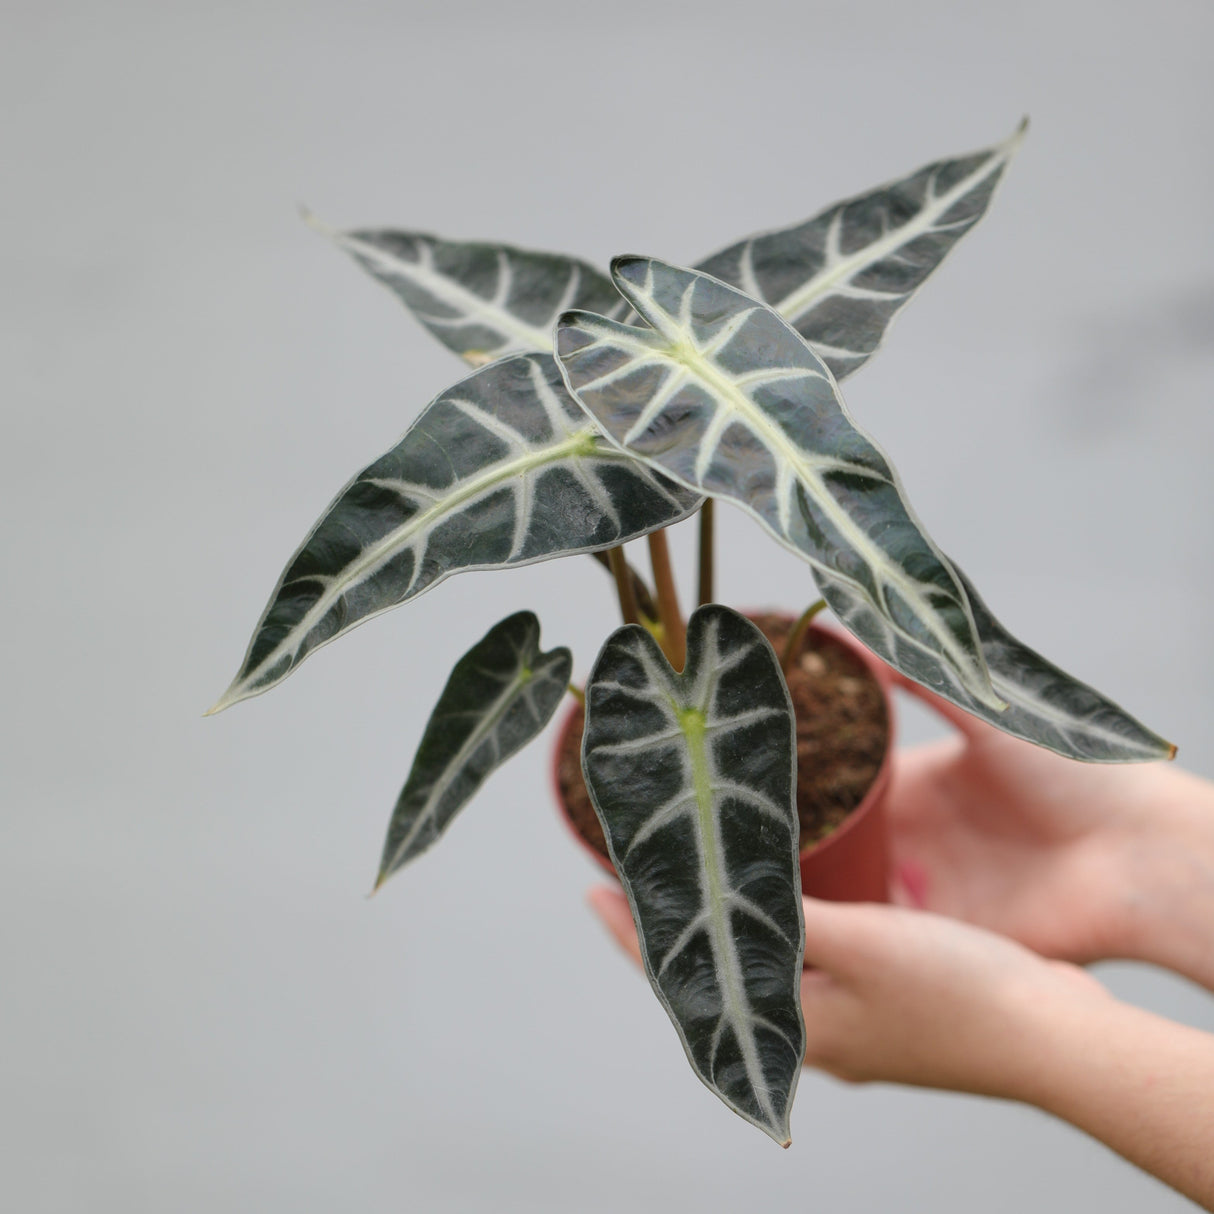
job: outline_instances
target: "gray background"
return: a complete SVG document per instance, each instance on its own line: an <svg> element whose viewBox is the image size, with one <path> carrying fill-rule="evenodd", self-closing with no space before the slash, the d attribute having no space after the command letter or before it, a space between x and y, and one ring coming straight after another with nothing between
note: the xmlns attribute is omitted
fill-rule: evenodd
<svg viewBox="0 0 1214 1214"><path fill-rule="evenodd" d="M293 214L301 201L338 226L381 222L607 258L624 250L689 262L752 230L787 223L925 161L1001 140L1026 111L1035 125L990 214L897 324L883 354L847 385L850 407L896 460L918 511L1012 629L1178 742L1186 765L1212 775L1214 646L1209 636L1214 295L1211 10L1207 2L919 4L559 5L9 3L0 47L3 412L3 846L0 850L0 1178L5 1208L33 1211L482 1211L1182 1209L1184 1203L1069 1129L1030 1110L948 1095L803 1079L787 1154L727 1113L692 1077L660 1008L583 908L593 870L561 832L547 787L545 742L514 759L431 855L366 902L383 829L424 720L454 658L509 610L538 608L548 642L572 644L583 676L614 618L604 576L585 559L456 580L322 652L273 694L203 722L201 712L227 684L281 565L342 481L390 444L461 366ZM727 511L721 593L738 604L801 606L811 591L805 568ZM1136 966L1099 971L1123 997L1214 1030L1212 1001L1183 983ZM925 738L935 727L921 715L904 717L904 737Z"/></svg>

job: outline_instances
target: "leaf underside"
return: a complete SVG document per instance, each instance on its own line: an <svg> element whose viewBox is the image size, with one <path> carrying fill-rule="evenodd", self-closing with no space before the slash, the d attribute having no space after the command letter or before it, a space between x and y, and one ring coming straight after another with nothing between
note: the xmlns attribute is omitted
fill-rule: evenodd
<svg viewBox="0 0 1214 1214"><path fill-rule="evenodd" d="M622 294L652 328L630 326L584 312L567 313L557 324L557 352L568 383L578 400L620 447L694 491L734 501L755 517L786 548L854 588L896 634L943 660L971 695L997 710L1004 705L990 686L964 591L909 507L893 469L878 448L851 422L829 370L798 334L772 310L714 278L652 259L628 257L613 262L613 276Z"/></svg>
<svg viewBox="0 0 1214 1214"><path fill-rule="evenodd" d="M957 243L984 215L1005 169L1024 137L1027 121L1006 142L989 149L931 163L902 178L833 205L801 224L752 236L698 263L695 267L766 303L787 319L840 380L863 365L876 352L893 318Z"/></svg>
<svg viewBox="0 0 1214 1214"><path fill-rule="evenodd" d="M689 621L686 667L675 674L648 633L635 625L619 629L604 645L588 684L582 768L615 865L630 901L649 978L679 1033L694 1071L724 1102L785 1146L789 1140L788 1119L806 1045L799 998L803 943L795 788L796 756L791 702L773 650L755 626L725 606L701 607Z"/></svg>
<svg viewBox="0 0 1214 1214"><path fill-rule="evenodd" d="M701 499L613 448L571 398L551 355L523 355L494 363L439 394L394 448L357 475L331 504L290 561L263 614L236 679L212 712L264 691L283 679L310 653L368 618L409 600L456 572L504 568L613 546L684 518L696 509Z"/></svg>
<svg viewBox="0 0 1214 1214"><path fill-rule="evenodd" d="M540 623L533 613L524 610L499 622L457 662L429 719L409 775L396 804L386 838L375 888L438 840L460 809L469 801L492 772L542 731L566 693L572 667L571 653L566 647L540 653Z"/></svg>
<svg viewBox="0 0 1214 1214"><path fill-rule="evenodd" d="M1119 763L1173 758L1176 749L1096 690L1063 671L1008 633L990 612L970 581L953 561L952 566L967 593L994 688L1010 707L996 714L970 696L946 667L921 650L904 644L846 583L814 571L821 593L841 622L885 661L909 677L976 716L1006 732L1076 760L1099 763Z"/></svg>

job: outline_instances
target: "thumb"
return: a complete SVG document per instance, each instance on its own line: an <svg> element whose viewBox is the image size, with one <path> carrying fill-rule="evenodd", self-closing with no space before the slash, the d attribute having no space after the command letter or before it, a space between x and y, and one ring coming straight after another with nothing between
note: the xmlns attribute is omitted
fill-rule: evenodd
<svg viewBox="0 0 1214 1214"><path fill-rule="evenodd" d="M898 914L895 909L886 905L827 901L806 896L803 900L805 928L805 967L823 970L833 975L845 976L862 967L865 954L869 951L877 918Z"/></svg>

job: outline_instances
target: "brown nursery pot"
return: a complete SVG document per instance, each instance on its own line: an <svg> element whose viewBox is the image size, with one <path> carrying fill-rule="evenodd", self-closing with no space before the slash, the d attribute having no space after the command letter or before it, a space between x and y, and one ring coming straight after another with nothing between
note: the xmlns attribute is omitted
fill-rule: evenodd
<svg viewBox="0 0 1214 1214"><path fill-rule="evenodd" d="M890 777L894 732L892 707L878 674L879 666L868 650L842 632L815 624L809 629L788 681L798 717L798 811L801 818L801 877L805 894L834 901L888 901L889 872L885 807ZM584 710L574 703L561 721L554 757L553 786L562 816L580 845L612 876L615 872L581 772L580 755ZM794 618L774 613L750 614L780 654Z"/></svg>

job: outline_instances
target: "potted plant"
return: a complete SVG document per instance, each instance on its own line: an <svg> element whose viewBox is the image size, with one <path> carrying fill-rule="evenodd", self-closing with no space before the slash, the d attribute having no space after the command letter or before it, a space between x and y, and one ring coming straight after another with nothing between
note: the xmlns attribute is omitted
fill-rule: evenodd
<svg viewBox="0 0 1214 1214"><path fill-rule="evenodd" d="M800 225L747 238L689 269L645 257L617 257L608 276L572 258L386 229L330 234L475 371L436 397L396 446L355 476L325 511L283 571L233 684L211 712L274 687L315 649L458 572L509 567L572 554L596 554L610 569L626 623L606 640L586 684L581 767L612 858L632 907L649 976L700 1078L734 1110L784 1145L805 1042L797 991L803 951L794 715L785 674L801 650L797 638L779 655L754 622L713 600L713 501L733 501L811 569L821 597L845 628L891 666L1007 732L1079 760L1117 763L1170 757L1174 749L1100 694L1064 673L1005 632L964 575L924 532L885 456L847 415L837 384L874 354L892 318L986 208L1024 129L1001 145L931 165L825 210ZM568 690L573 661L567 649L541 650L538 619L525 611L500 622L457 663L430 719L388 829L377 886L439 837L491 771L544 728ZM699 606L686 623L678 607L663 530L696 513L701 527ZM627 564L622 545L646 535L653 559L653 589Z"/></svg>

